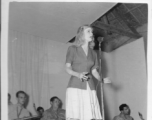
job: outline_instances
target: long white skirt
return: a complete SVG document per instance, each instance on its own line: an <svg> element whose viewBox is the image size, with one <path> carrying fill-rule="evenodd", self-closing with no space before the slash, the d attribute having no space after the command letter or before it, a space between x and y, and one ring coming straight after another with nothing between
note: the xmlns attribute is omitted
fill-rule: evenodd
<svg viewBox="0 0 152 120"><path fill-rule="evenodd" d="M88 120L95 119L100 120L102 119L100 109L99 103L97 97L96 92L95 90L91 90L87 82L87 90L83 90L75 88L67 88L66 95L66 120Z"/></svg>

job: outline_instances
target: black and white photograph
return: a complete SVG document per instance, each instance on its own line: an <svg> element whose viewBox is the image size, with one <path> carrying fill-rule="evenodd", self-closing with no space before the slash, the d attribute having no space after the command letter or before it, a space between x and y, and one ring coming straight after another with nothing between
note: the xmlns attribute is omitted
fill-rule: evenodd
<svg viewBox="0 0 152 120"><path fill-rule="evenodd" d="M9 1L2 0L1 5L2 10L1 17L1 90L1 119L8 120L152 120L152 115L149 110L152 109L150 93L152 89L149 69L152 63L150 60L151 52L149 52L150 44L151 25L152 11L151 7L152 3L150 0L140 1L91 1L35 1L7 0Z"/></svg>

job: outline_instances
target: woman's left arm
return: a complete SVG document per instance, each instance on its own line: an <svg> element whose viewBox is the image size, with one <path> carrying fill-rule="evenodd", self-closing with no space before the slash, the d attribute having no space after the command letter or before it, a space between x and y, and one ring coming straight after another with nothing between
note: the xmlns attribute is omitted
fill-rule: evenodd
<svg viewBox="0 0 152 120"><path fill-rule="evenodd" d="M99 81L101 81L102 76L100 76L97 70L98 69L93 69L92 71L92 75Z"/></svg>

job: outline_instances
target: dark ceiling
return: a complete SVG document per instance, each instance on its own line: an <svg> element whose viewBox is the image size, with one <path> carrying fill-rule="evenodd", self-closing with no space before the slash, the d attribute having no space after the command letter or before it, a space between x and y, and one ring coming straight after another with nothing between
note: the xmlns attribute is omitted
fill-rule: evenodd
<svg viewBox="0 0 152 120"><path fill-rule="evenodd" d="M136 30L140 27L142 27L142 25L147 24L148 16L148 6L147 4L143 4L131 3L132 4L126 3L118 3L111 9L106 13L93 22L92 25L94 29L95 43L96 43L95 48L96 49L98 49L98 37L104 37L104 41L102 42L101 47L102 51L109 52L116 49L125 44L133 41L143 36ZM73 38L69 41L72 42L74 41L74 38ZM122 36L127 38L125 39L120 39L123 37Z"/></svg>

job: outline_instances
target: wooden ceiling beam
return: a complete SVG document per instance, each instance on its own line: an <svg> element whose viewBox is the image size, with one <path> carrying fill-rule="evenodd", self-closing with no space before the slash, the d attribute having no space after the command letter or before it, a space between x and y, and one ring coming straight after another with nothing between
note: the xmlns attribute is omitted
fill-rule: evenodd
<svg viewBox="0 0 152 120"><path fill-rule="evenodd" d="M92 26L105 30L113 32L121 35L128 36L128 37L137 39L141 37L141 35L132 33L124 30L122 29L117 28L111 25L103 23L99 21L94 21L96 22L92 23Z"/></svg>
<svg viewBox="0 0 152 120"><path fill-rule="evenodd" d="M118 10L118 8L115 9L116 13L115 11L116 14L115 15L123 20L123 21L134 34L139 34L137 31L131 24L128 20L128 18L127 18L122 14L121 10Z"/></svg>

